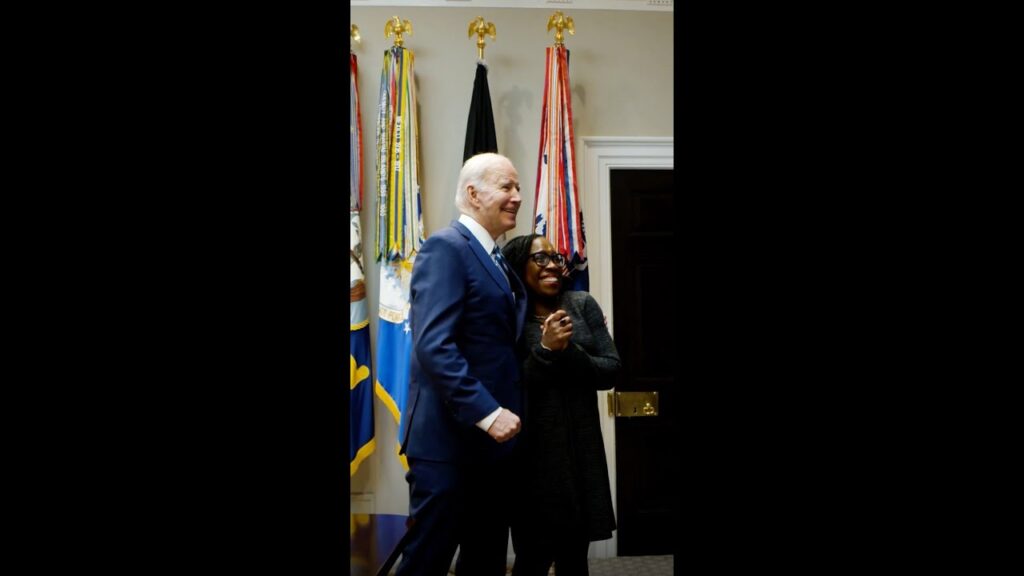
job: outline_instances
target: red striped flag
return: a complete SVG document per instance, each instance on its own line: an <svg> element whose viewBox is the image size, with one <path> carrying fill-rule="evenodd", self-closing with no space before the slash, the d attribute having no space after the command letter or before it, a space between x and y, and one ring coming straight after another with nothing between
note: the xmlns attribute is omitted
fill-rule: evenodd
<svg viewBox="0 0 1024 576"><path fill-rule="evenodd" d="M567 270L571 278L571 290L589 290L584 226L577 185L570 85L568 73L569 50L563 45L547 47L547 54L535 201L535 233L545 235L558 252L567 258Z"/></svg>

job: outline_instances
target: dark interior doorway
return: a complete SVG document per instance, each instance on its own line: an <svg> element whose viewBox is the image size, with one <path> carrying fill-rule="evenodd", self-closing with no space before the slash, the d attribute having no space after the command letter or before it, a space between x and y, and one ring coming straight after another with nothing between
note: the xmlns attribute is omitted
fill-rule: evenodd
<svg viewBox="0 0 1024 576"><path fill-rule="evenodd" d="M680 264L672 258L678 252L673 239L673 169L612 169L610 173L613 312L614 339L623 364L615 391L658 391L659 411L657 416L615 418L618 539L618 556L671 555L679 524L673 516L680 479L676 471L673 427L678 410L675 389L675 368L682 360L683 353L674 344L677 287L671 281L682 282L686 276Z"/></svg>

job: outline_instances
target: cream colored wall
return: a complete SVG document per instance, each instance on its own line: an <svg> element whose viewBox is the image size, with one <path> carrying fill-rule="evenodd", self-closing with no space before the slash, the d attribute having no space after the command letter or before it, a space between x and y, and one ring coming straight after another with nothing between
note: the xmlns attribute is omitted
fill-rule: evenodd
<svg viewBox="0 0 1024 576"><path fill-rule="evenodd" d="M552 9L490 8L486 9L402 7L380 8L351 7L351 22L359 27L363 41L354 48L359 62L359 92L362 115L364 175L362 226L372 349L376 355L378 268L370 258L376 229L374 179L375 124L383 53L394 42L383 34L385 22L394 15L411 21L414 33L405 38L405 46L414 52L420 121L422 217L428 236L458 216L453 205L454 189L461 164L476 62L475 38L467 38L468 23L480 15L497 27L497 40L488 39L485 52L499 151L510 158L519 172L524 198L516 229L507 238L530 231L533 212L546 47L553 43L553 33L545 30ZM588 136L673 136L673 13L608 10L565 10L574 20L576 36L566 35L565 45L570 49L570 76L577 161L582 163L580 138ZM408 495L403 470L395 455L396 425L382 404L375 402L377 449L352 480L353 512L408 513ZM588 238L602 233L596 222L586 221ZM360 494L372 494L373 504L367 503Z"/></svg>

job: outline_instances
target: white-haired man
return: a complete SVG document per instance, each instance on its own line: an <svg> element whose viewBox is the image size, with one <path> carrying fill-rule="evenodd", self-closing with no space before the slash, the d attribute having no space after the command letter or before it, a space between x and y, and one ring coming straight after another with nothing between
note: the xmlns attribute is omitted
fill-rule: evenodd
<svg viewBox="0 0 1024 576"><path fill-rule="evenodd" d="M523 402L515 344L524 324L526 309L525 289L518 277L507 268L495 239L514 228L521 201L518 173L509 159L498 154L486 153L468 158L461 171L454 200L461 216L449 226L428 237L416 258L410 284L411 323L413 342L410 390L401 450L409 462L410 514L414 521L397 575L445 576L458 546L460 551L455 570L459 576L503 576L505 571L514 475L513 453Z"/></svg>

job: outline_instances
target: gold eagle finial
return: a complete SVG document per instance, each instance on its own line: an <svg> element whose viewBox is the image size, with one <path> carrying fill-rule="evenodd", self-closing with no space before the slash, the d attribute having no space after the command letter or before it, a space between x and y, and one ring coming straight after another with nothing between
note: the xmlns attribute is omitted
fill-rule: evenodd
<svg viewBox="0 0 1024 576"><path fill-rule="evenodd" d="M358 26L351 24L350 35L351 40L350 45L350 50L352 42L357 44L361 43L361 39Z"/></svg>
<svg viewBox="0 0 1024 576"><path fill-rule="evenodd" d="M403 45L403 34L407 34L412 35L413 31L411 23L408 19L403 21L396 15L387 21L385 28L385 38L390 37L393 33L395 37L394 45L400 47Z"/></svg>
<svg viewBox="0 0 1024 576"><path fill-rule="evenodd" d="M484 60L484 53L485 43L484 39L485 35L489 35L493 41L496 39L496 29L493 22L486 22L481 15L469 23L468 37L472 37L474 33L479 37L476 43L478 50L478 59Z"/></svg>
<svg viewBox="0 0 1024 576"><path fill-rule="evenodd" d="M555 46L561 46L565 37L561 35L563 30L567 30L570 35L575 36L575 28L572 24L572 18L563 14L559 9L548 18L548 33L553 27L555 30Z"/></svg>
<svg viewBox="0 0 1024 576"><path fill-rule="evenodd" d="M556 29L555 41L556 45L562 45L564 40L563 31L564 30L568 31L570 35L575 35L573 19L570 17L565 17L561 11L556 11L549 19L547 26L547 32L554 28Z"/></svg>

